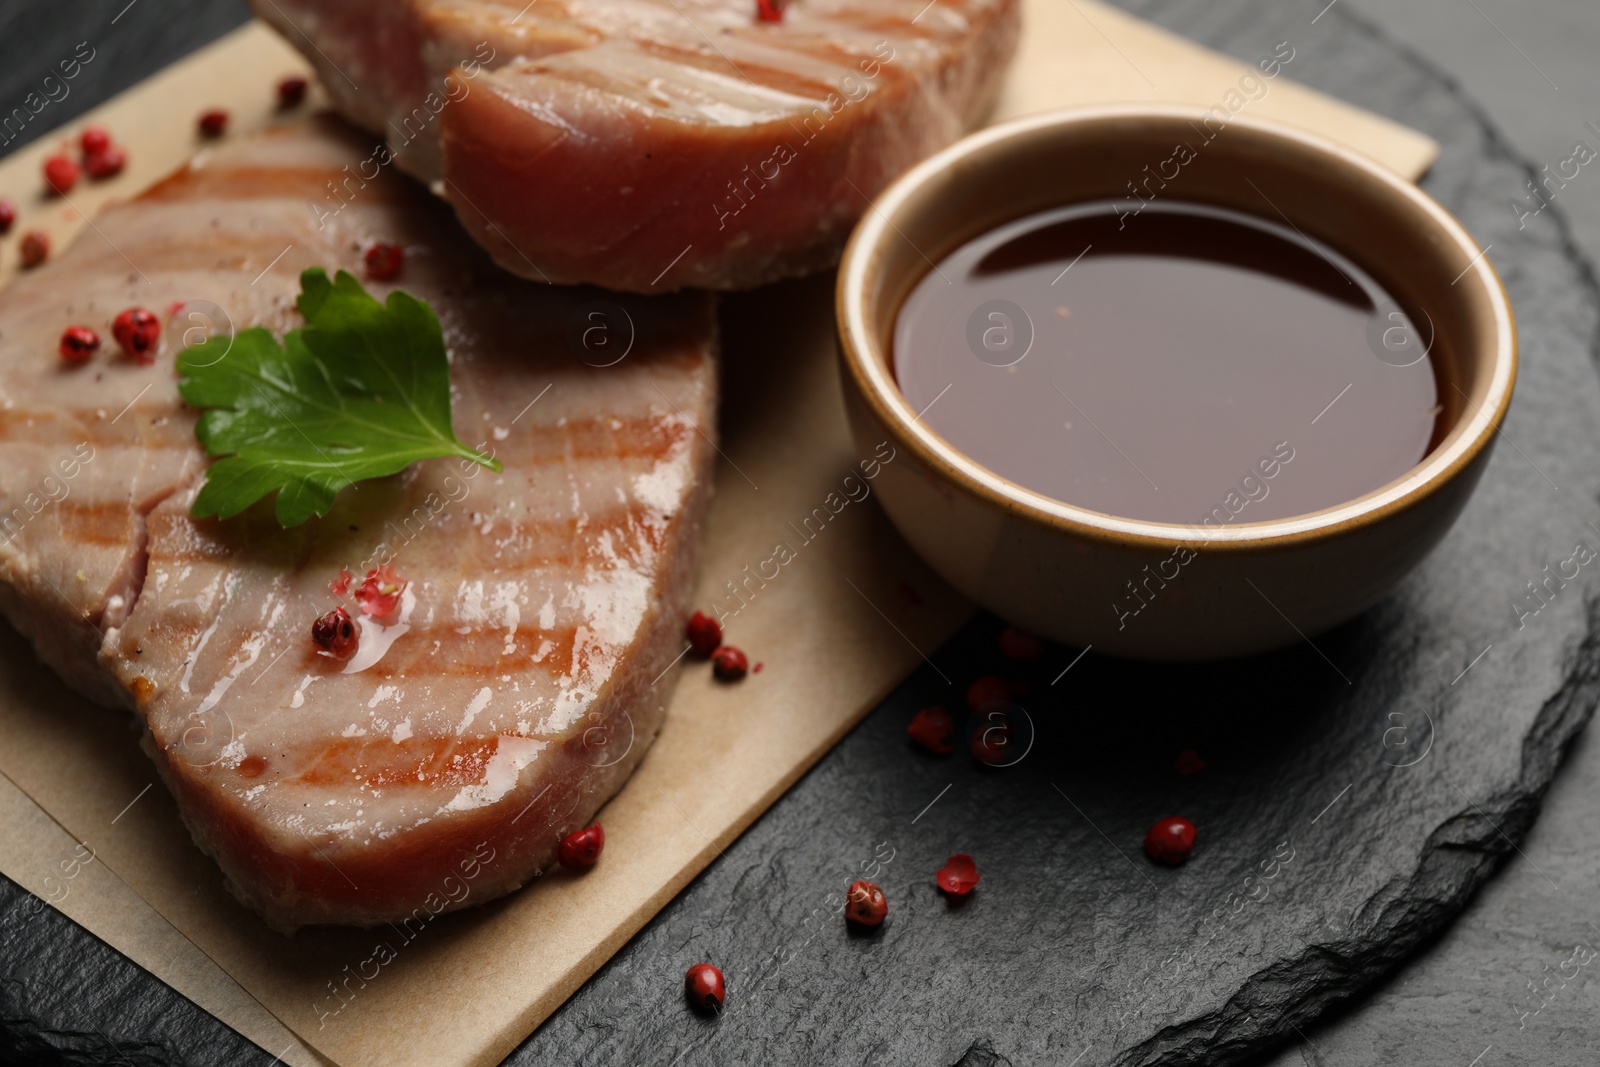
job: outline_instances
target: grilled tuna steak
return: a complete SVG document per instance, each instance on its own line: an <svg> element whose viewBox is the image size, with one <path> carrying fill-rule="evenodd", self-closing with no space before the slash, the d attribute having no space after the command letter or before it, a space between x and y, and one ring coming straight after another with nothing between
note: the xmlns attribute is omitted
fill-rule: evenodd
<svg viewBox="0 0 1600 1067"><path fill-rule="evenodd" d="M319 220L305 205L372 146L332 119L217 149L102 219L57 262L22 277L1 294L0 607L66 681L99 701L136 710L152 755L196 842L221 865L232 892L275 925L369 924L481 902L518 887L550 863L561 835L586 824L636 767L660 727L710 485L715 391L714 318L706 297L627 298L520 282L495 269L438 202L401 177L377 176L336 217ZM297 326L298 274L310 265L361 273L362 249L380 240L410 249L398 286L429 302L440 318L451 358L457 435L504 461L503 475L454 460L425 461L396 476L347 487L325 518L282 530L267 500L229 522L191 519L188 510L207 464L176 388L172 349L207 319L282 332ZM87 366L66 366L54 352L69 323L102 330L128 305L166 310L185 300L155 366L103 353ZM353 596L329 589L346 567L357 577L384 563L408 583L386 619L365 618ZM317 654L311 623L341 602L360 623L359 646L346 662Z"/></svg>
<svg viewBox="0 0 1600 1067"><path fill-rule="evenodd" d="M434 185L496 261L515 274L544 281L589 282L629 291L745 288L831 266L869 199L906 168L956 138L990 106L1019 34L1019 0L793 0L777 23L758 20L755 0L351 0L257 0L256 11L305 52L344 115L393 141L401 166Z"/></svg>

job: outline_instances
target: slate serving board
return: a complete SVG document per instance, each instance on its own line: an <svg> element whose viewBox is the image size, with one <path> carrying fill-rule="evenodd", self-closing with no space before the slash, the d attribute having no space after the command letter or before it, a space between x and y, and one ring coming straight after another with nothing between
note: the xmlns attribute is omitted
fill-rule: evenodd
<svg viewBox="0 0 1600 1067"><path fill-rule="evenodd" d="M1600 698L1599 560L1533 594L1529 586L1600 543L1596 286L1553 207L1522 226L1507 206L1530 172L1449 82L1339 8L1251 0L1123 5L1210 45L1248 58L1290 40L1296 78L1425 130L1445 148L1425 186L1488 244L1518 312L1523 364L1517 399L1481 489L1452 535L1395 597L1347 627L1274 655L1203 668L1133 666L1057 648L1022 666L995 652L996 619L978 619L871 716L526 1042L509 1063L1187 1064L1232 1062L1291 1038L1328 1005L1377 978L1446 923L1523 837L1564 752ZM38 1063L269 1063L265 1055L52 911L33 917L26 892L0 884L0 1056ZM966 683L996 669L1026 683L1017 718L1032 725L1032 748L1005 768L981 765L962 750L941 759L910 748L903 727L917 708L938 702L959 713ZM1151 821L1176 812L1200 825L1200 844L1190 865L1174 872L1149 865L1138 846ZM873 865L891 900L891 919L876 935L851 935L836 911L846 885ZM679 990L683 968L701 958L717 962L729 976L730 1010L714 1021L687 1011ZM952 903L934 889L933 873L951 851L972 852L985 879L967 900ZM1175 775L1173 758L1188 745L1209 762L1200 775Z"/></svg>
<svg viewBox="0 0 1600 1067"><path fill-rule="evenodd" d="M1239 1L1123 5L1214 47L1248 58L1288 39L1297 49L1295 77L1433 134L1445 152L1424 185L1489 245L1518 311L1523 362L1518 397L1484 486L1452 536L1398 595L1350 627L1277 655L1204 669L1152 669L1087 658L1051 685L1072 654L1058 651L1020 699L1039 731L1034 751L1013 767L992 770L959 755L942 762L907 750L902 725L922 703L959 701L959 685L994 666L992 620L976 624L861 728L525 1044L513 1062L668 1062L681 1051L684 1062L985 1063L1225 1063L1297 1035L1328 1004L1371 981L1441 928L1524 835L1561 756L1599 697L1593 565L1534 599L1527 584L1598 547L1594 280L1553 209L1521 226L1507 206L1529 174L1475 107L1435 71L1341 10ZM896 851L882 878L893 904L889 928L875 938L851 938L828 901L884 841ZM723 963L738 999L711 1024L683 1011L671 983L687 962L704 957ZM1196 859L1177 874L1149 866L1137 849L1154 818L1181 810L1202 827ZM971 900L954 908L932 887L932 871L955 849L973 852L986 878ZM1174 775L1171 760L1185 744L1201 750L1211 766L1193 778Z"/></svg>

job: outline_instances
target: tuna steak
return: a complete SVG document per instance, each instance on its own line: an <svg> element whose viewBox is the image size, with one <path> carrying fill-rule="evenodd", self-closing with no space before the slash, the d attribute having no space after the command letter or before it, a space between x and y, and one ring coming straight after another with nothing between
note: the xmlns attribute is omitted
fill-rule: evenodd
<svg viewBox="0 0 1600 1067"><path fill-rule="evenodd" d="M638 292L693 287L740 289L832 266L869 199L906 168L960 136L991 104L1019 35L1019 0L792 0L776 23L760 20L756 0L312 0L256 0L256 11L305 52L344 115L391 140L401 166L429 182L454 205L465 227L511 272L543 281L592 283ZM354 174L326 193L330 205L360 185Z"/></svg>
<svg viewBox="0 0 1600 1067"><path fill-rule="evenodd" d="M378 176L336 216L318 221L305 203L372 145L330 119L217 149L101 219L56 262L20 278L1 294L0 607L67 682L102 703L130 708L197 844L219 862L232 893L276 926L391 922L484 901L517 888L549 864L561 836L586 824L636 767L658 730L679 651L698 536L710 492L715 392L715 324L707 297L632 298L525 283L498 271L438 204L403 177ZM299 273L311 265L362 274L362 250L378 240L409 248L399 285L437 311L452 358L453 418L459 438L503 460L504 474L441 459L344 490L328 516L285 531L273 520L270 499L226 523L188 516L206 462L176 388L172 349L205 334L207 323L293 329ZM113 316L129 305L167 311L182 301L155 366L104 353L84 367L57 358L56 341L70 323L109 333ZM386 563L408 583L390 618L377 622L329 584ZM359 648L346 662L319 656L309 636L313 620L342 602L360 622Z"/></svg>

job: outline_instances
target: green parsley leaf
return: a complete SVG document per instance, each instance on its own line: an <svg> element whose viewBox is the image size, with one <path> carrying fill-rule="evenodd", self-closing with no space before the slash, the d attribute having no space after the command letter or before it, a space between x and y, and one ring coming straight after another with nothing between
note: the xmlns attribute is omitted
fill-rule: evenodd
<svg viewBox="0 0 1600 1067"><path fill-rule="evenodd" d="M286 333L281 347L267 328L254 328L230 337L218 335L185 350L178 358L179 391L186 402L205 411L196 424L196 436L211 456L223 457L211 466L190 515L229 519L276 490L275 515L285 528L326 513L342 488L357 481L395 474L418 460L457 456L500 472L503 464L458 442L451 421L449 366L439 321L427 304L401 291L391 292L385 305L374 300L353 275L341 270L332 282L320 267L303 272L298 306L307 326Z"/></svg>

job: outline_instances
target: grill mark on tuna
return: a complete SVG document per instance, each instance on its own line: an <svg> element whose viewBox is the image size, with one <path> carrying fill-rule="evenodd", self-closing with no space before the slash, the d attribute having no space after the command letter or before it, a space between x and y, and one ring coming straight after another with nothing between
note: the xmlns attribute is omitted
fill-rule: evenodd
<svg viewBox="0 0 1600 1067"><path fill-rule="evenodd" d="M387 737L343 739L330 742L313 753L279 753L236 769L241 778L278 785L345 786L357 783L370 788L459 789L481 782L485 769L507 738L556 745L560 739L517 731L503 731L465 738L449 735L416 735L397 742Z"/></svg>
<svg viewBox="0 0 1600 1067"><path fill-rule="evenodd" d="M330 581L341 566L355 567L387 544L403 560L405 546L434 524L448 525L461 559L473 561L485 573L534 573L542 569L571 567L600 558L594 545L609 537L614 548L634 551L617 553L622 557L657 551L664 545L664 523L640 521L632 509L638 505L618 501L605 510L597 509L582 518L567 517L548 519L501 513L492 518L488 532L471 522L471 496L459 503L457 513L446 512L425 523L415 517L424 507L380 511L366 517L374 533L364 540L335 534L320 544L320 556L331 563ZM159 567L175 567L203 563L224 563L240 554L241 537L189 536L196 525L184 515L168 513L149 518L150 527L157 532L160 545L152 558ZM109 528L85 533L74 527L72 537L85 543L120 543L121 538ZM92 509L113 515L114 504L96 504ZM177 542L180 534L188 547Z"/></svg>
<svg viewBox="0 0 1600 1067"><path fill-rule="evenodd" d="M566 428L524 427L503 441L485 440L502 462L517 464L553 464L571 458L581 460L657 460L695 434L675 413L653 411L607 414ZM124 447L145 454L153 450L192 451L194 439L194 415L180 405L129 410L114 427L94 410L73 410L54 417L38 412L0 413L0 444L13 441L36 446L69 446L86 441L99 453ZM614 429L609 423L620 420L624 425ZM163 418L161 426L149 425Z"/></svg>
<svg viewBox="0 0 1600 1067"><path fill-rule="evenodd" d="M330 185L340 189L353 172L359 181L360 174L352 170L314 166L287 167L268 164L251 165L235 163L231 165L187 166L148 190L140 199L147 202L179 201L197 209L203 207L197 201L211 200L225 203L255 200L276 200L314 190L326 190ZM371 193L373 199L387 205L403 205L407 197L397 192L387 192L380 187Z"/></svg>

